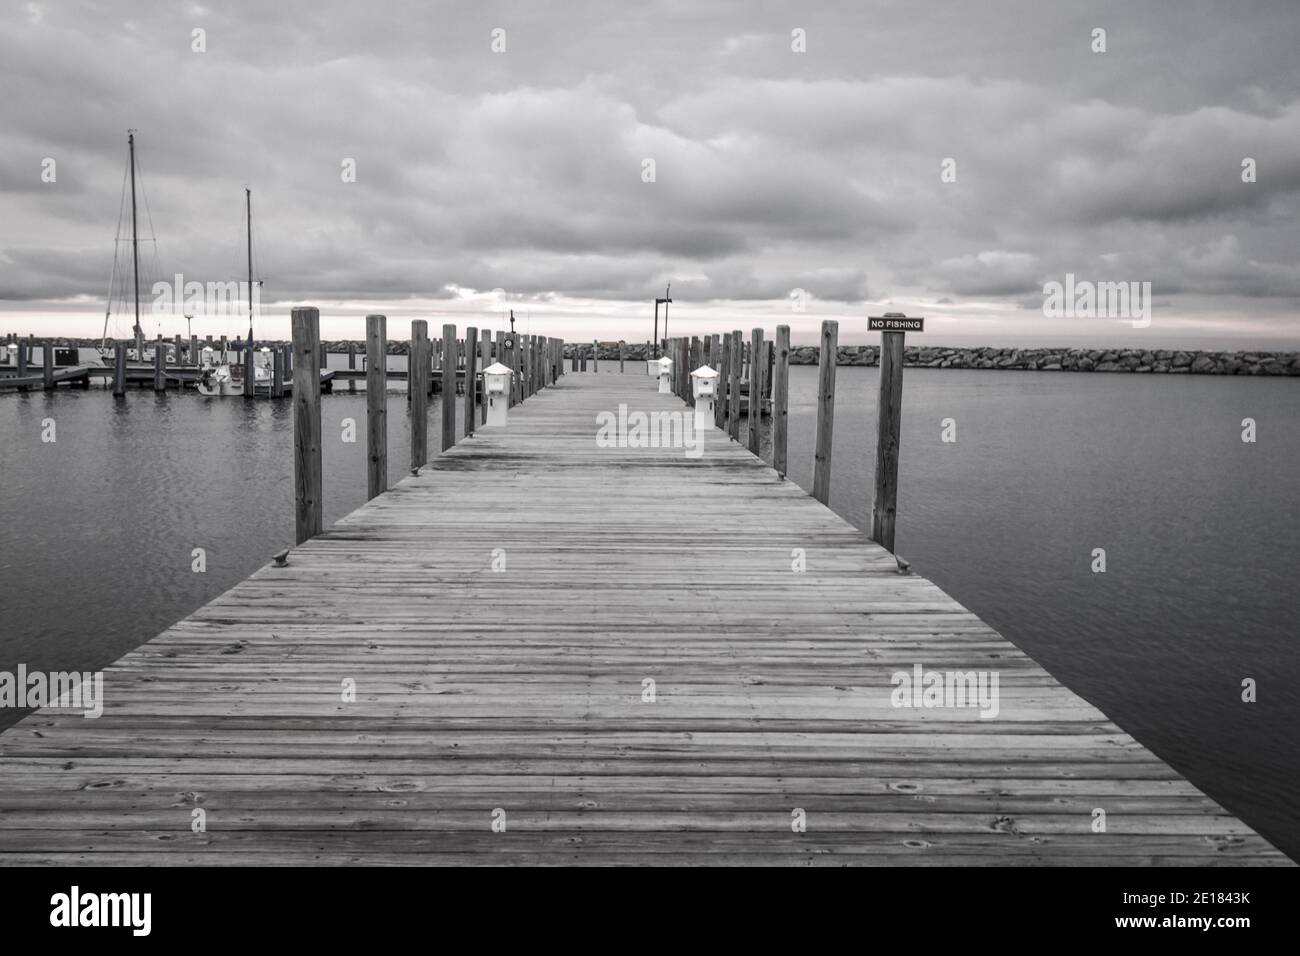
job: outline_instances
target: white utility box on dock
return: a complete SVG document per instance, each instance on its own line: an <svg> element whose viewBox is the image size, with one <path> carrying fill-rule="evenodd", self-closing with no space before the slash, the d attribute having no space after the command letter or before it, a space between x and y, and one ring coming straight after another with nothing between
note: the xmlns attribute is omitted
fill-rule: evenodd
<svg viewBox="0 0 1300 956"><path fill-rule="evenodd" d="M673 360L666 356L646 362L651 375L659 375L659 393L671 393L671 379Z"/></svg>
<svg viewBox="0 0 1300 956"><path fill-rule="evenodd" d="M695 412L694 425L697 435L714 425L714 411L719 373L706 364L691 373L692 391L695 402Z"/></svg>
<svg viewBox="0 0 1300 956"><path fill-rule="evenodd" d="M504 426L507 424L508 410L510 399L510 389L513 370L498 361L483 370L485 396L488 404L486 427Z"/></svg>

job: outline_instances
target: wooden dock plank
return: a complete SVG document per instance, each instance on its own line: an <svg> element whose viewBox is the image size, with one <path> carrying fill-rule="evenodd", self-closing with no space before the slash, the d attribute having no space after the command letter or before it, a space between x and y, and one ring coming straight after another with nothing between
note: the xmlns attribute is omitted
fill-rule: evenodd
<svg viewBox="0 0 1300 956"><path fill-rule="evenodd" d="M648 376L569 375L512 408L506 429L483 428L293 552L286 568L266 567L106 670L102 718L39 710L0 736L0 864L489 864L1228 865L1288 863L1284 856L926 579L898 573L894 557L715 428L697 459L678 448L603 448L595 444L599 411L686 412ZM894 706L892 675L913 669L998 672L998 713L985 719L977 708ZM1106 810L1106 832L1092 832L1097 808ZM195 809L206 813L206 831L190 829ZM492 831L496 809L505 811L506 831ZM344 681L355 681L355 700L344 700ZM791 829L801 810L807 831Z"/></svg>

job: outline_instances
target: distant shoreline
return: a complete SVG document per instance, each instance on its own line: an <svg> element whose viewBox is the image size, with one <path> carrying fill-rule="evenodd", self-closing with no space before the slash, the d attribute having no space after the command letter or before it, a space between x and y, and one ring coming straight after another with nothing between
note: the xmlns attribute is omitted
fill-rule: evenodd
<svg viewBox="0 0 1300 956"><path fill-rule="evenodd" d="M955 347L924 345L905 348L906 367L1084 372L1119 372L1173 374L1247 375L1281 377L1300 376L1300 352L1247 350L1126 349L1070 348ZM837 366L875 366L879 364L879 345L840 345L837 350ZM791 346L790 365L817 365L820 351L817 345ZM39 346L50 340L56 346L92 348L100 345L100 339L68 337L33 340ZM352 346L358 355L365 355L365 341L337 340L322 343L331 354L344 354ZM628 342L625 347L625 361L645 362L647 342ZM620 353L616 342L600 342L597 357L599 361L617 361ZM569 343L563 348L566 361L578 350L591 358L591 343ZM407 341L388 341L388 354L407 355ZM280 340L259 340L257 344L287 344ZM240 342L231 339L231 348L238 348Z"/></svg>
<svg viewBox="0 0 1300 956"><path fill-rule="evenodd" d="M911 367L1010 370L1285 376L1300 376L1300 352L1104 349L1039 347L1035 348L910 346L905 349L905 366ZM875 366L879 364L879 345L842 346L837 347L837 366ZM790 365L816 365L819 361L819 346L791 346ZM625 347L627 360L645 361L646 344L629 344ZM618 361L617 344L600 343L598 359ZM565 357L572 357L573 344L565 344Z"/></svg>

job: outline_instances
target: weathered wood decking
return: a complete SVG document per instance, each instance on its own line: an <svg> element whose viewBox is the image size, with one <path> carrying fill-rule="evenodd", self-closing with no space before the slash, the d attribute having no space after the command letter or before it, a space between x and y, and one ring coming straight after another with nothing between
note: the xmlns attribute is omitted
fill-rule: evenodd
<svg viewBox="0 0 1300 956"><path fill-rule="evenodd" d="M102 718L36 713L0 736L0 863L425 863L1230 864L1286 862L1285 858L930 582L896 573L893 557L716 430L700 461L677 449L605 450L594 445L597 410L682 408L644 375L569 375L512 411L510 427L467 440L294 552L288 568L267 567L106 671ZM971 709L892 707L891 674L914 668L999 672L1000 714L990 721ZM1093 809L1106 810L1106 833L1093 833ZM791 571L794 548L806 551L806 572ZM206 811L206 832L191 832L194 809ZM356 702L341 700L344 680L356 681ZM806 812L807 832L792 832L794 811ZM505 811L505 833L491 829L496 809ZM655 701L643 700L644 680L655 680Z"/></svg>

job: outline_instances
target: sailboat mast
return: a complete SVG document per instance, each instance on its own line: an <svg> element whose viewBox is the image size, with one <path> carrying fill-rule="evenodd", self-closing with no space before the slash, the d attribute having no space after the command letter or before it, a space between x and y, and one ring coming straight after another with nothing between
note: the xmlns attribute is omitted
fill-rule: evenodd
<svg viewBox="0 0 1300 956"><path fill-rule="evenodd" d="M254 314L252 248L251 223L251 189L246 186L247 251L248 279L249 309L250 341L252 336Z"/></svg>
<svg viewBox="0 0 1300 956"><path fill-rule="evenodd" d="M137 337L141 334L140 317L139 286L139 269L138 246L137 215L136 184L134 145L134 132L129 132L128 139L130 162L132 214L132 242L135 328L134 332Z"/></svg>

